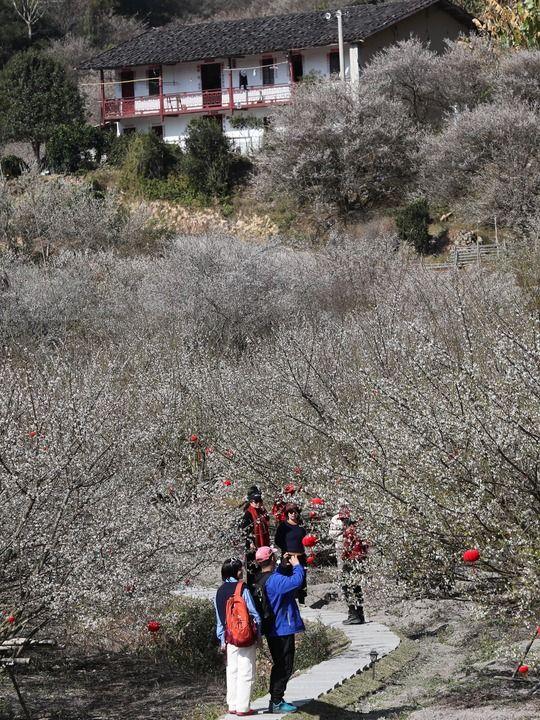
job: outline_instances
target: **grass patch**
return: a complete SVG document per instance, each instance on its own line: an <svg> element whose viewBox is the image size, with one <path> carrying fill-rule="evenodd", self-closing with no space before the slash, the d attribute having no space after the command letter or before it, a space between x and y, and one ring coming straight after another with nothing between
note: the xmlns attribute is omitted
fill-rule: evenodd
<svg viewBox="0 0 540 720"><path fill-rule="evenodd" d="M402 638L400 646L394 651L380 660L377 664L375 680L370 672L366 671L347 681L343 685L327 694L322 699L314 700L302 707L302 711L295 714L296 720L360 720L365 717L362 713L353 711L348 709L362 699L383 689L387 684L389 679L413 661L419 654L416 644L412 641Z"/></svg>

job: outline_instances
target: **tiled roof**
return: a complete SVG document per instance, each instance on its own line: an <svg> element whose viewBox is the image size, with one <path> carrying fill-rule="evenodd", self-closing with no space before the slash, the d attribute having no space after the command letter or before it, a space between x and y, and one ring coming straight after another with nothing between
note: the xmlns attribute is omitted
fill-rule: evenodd
<svg viewBox="0 0 540 720"><path fill-rule="evenodd" d="M338 43L336 20L327 21L322 11L275 16L185 25L178 22L149 30L139 36L101 54L85 63L82 69L106 69L128 66L155 64L171 64L223 57L230 57L329 45ZM446 0L402 0L394 3L379 5L361 5L344 8L344 41L349 42L360 41L398 22L408 16L434 5L438 5L471 27L471 16L457 6Z"/></svg>

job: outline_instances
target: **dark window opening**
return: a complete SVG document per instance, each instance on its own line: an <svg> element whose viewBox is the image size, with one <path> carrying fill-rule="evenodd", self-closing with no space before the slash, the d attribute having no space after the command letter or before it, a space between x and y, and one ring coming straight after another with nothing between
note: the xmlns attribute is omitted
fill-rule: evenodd
<svg viewBox="0 0 540 720"><path fill-rule="evenodd" d="M124 135L133 134L136 132L136 128L134 127L126 127L125 129L124 127L123 133Z"/></svg>
<svg viewBox="0 0 540 720"><path fill-rule="evenodd" d="M301 54L292 55L291 60L292 78L294 82L299 82L303 77L303 59Z"/></svg>
<svg viewBox="0 0 540 720"><path fill-rule="evenodd" d="M275 71L274 62L273 58L262 58L262 71L263 85L266 86L275 84Z"/></svg>
<svg viewBox="0 0 540 720"><path fill-rule="evenodd" d="M340 59L338 51L334 51L329 54L329 69L330 75L340 75Z"/></svg>
<svg viewBox="0 0 540 720"><path fill-rule="evenodd" d="M121 94L123 99L129 99L134 98L135 94L135 90L134 75L133 71L122 71L120 74L121 90Z"/></svg>
<svg viewBox="0 0 540 720"><path fill-rule="evenodd" d="M151 131L160 138L162 139L163 137L163 126L159 125L160 126L152 126Z"/></svg>
<svg viewBox="0 0 540 720"><path fill-rule="evenodd" d="M150 68L148 71L148 94L151 96L155 96L160 94L160 78L161 72L159 68Z"/></svg>

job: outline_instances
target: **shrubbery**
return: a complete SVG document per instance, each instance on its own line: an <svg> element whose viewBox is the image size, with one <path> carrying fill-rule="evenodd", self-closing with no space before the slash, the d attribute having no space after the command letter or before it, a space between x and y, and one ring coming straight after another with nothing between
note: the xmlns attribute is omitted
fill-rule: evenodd
<svg viewBox="0 0 540 720"><path fill-rule="evenodd" d="M131 210L121 204L115 193L96 193L92 186L84 184L74 184L68 180L44 178L39 176L28 176L0 188L4 200L0 205L0 241L15 250L46 257L52 252L69 249L89 249L96 250L114 247L121 249L140 250L160 244L160 233L155 230L149 216L143 209Z"/></svg>
<svg viewBox="0 0 540 720"><path fill-rule="evenodd" d="M210 119L202 118L191 122L188 129L188 135L186 141L186 152L184 160L184 170L192 188L201 194L208 197L215 196L222 197L228 194L231 186L231 179L230 175L232 160L231 146L218 123Z"/></svg>
<svg viewBox="0 0 540 720"><path fill-rule="evenodd" d="M107 141L102 130L93 126L84 124L73 124L71 125L60 125L56 127L47 141L45 163L49 169L55 172L74 173L80 170L88 170L97 166L100 162Z"/></svg>
<svg viewBox="0 0 540 720"><path fill-rule="evenodd" d="M29 169L27 163L21 158L15 155L6 155L0 159L0 176L4 176L5 179L13 179L21 176L21 174Z"/></svg>

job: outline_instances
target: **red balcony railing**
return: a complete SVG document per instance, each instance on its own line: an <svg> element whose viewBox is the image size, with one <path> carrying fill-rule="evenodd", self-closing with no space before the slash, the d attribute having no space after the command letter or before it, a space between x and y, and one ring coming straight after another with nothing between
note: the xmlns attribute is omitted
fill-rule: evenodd
<svg viewBox="0 0 540 720"><path fill-rule="evenodd" d="M256 107L264 107L289 102L291 95L292 87L289 83L279 85L256 86L245 89L234 88L230 89L226 88L187 93L177 93L126 98L106 99L102 100L102 118L106 121L149 116L163 116L180 115L207 111L245 109Z"/></svg>

